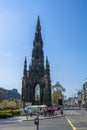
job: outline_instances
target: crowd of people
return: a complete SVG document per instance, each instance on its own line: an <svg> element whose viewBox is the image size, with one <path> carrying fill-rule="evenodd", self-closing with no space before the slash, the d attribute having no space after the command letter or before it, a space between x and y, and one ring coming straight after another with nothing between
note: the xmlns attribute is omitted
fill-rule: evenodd
<svg viewBox="0 0 87 130"><path fill-rule="evenodd" d="M29 109L26 111L27 115L29 115L31 118L34 114L35 116L35 113L38 112L39 115L46 117L47 116L53 116L57 115L57 112L55 108L53 107L48 107L44 108L38 108L38 111L37 110L36 112L32 110L33 109Z"/></svg>

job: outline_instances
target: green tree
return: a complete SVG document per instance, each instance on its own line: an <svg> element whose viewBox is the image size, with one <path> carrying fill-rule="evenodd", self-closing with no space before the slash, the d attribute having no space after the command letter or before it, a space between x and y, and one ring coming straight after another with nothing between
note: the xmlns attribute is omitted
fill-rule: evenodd
<svg viewBox="0 0 87 130"><path fill-rule="evenodd" d="M9 107L8 103L9 105L9 100L3 100L1 104L1 107L4 108L8 108Z"/></svg>
<svg viewBox="0 0 87 130"><path fill-rule="evenodd" d="M21 100L17 100L19 99L15 100L16 106L18 108L20 108L22 105Z"/></svg>
<svg viewBox="0 0 87 130"><path fill-rule="evenodd" d="M58 100L60 99L64 100L64 96L63 92L65 92L65 88L58 82L56 84L52 86L52 104L58 104Z"/></svg>
<svg viewBox="0 0 87 130"><path fill-rule="evenodd" d="M9 100L8 107L11 108L15 108L16 106L16 102L11 100L10 102Z"/></svg>

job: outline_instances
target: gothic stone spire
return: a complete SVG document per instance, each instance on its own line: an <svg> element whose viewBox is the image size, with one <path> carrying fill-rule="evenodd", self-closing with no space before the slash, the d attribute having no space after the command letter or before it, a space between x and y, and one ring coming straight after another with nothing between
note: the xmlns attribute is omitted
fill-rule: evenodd
<svg viewBox="0 0 87 130"><path fill-rule="evenodd" d="M40 19L38 15L38 18L36 28L35 36L34 41L35 43L40 42L38 43L43 44L42 39L41 30Z"/></svg>
<svg viewBox="0 0 87 130"><path fill-rule="evenodd" d="M27 60L25 56L24 67L24 72L23 73L24 77L27 77Z"/></svg>

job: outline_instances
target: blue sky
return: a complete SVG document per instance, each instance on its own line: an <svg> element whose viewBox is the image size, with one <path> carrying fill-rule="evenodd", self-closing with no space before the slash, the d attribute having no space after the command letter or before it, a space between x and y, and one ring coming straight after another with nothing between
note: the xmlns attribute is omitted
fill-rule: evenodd
<svg viewBox="0 0 87 130"><path fill-rule="evenodd" d="M35 32L37 19L38 15L40 16L41 25L43 42L44 42L44 57L48 56L49 61L50 65L51 75L52 84L55 84L58 80L66 90L65 96L73 96L78 90L82 88L83 83L87 81L87 26L87 0L32 0L0 0L0 87L7 88L5 89L10 89L17 88L20 93L21 93L22 82L21 79L23 74L24 60L25 56L27 56L28 65L31 61L31 59L33 44L34 36Z"/></svg>

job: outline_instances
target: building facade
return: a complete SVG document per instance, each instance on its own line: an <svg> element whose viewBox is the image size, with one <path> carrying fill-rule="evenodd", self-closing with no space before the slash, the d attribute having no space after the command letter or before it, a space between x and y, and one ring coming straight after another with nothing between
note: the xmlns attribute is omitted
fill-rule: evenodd
<svg viewBox="0 0 87 130"><path fill-rule="evenodd" d="M7 90L9 89L0 88L0 101L7 100L19 100L21 96L20 93L19 94L17 89Z"/></svg>
<svg viewBox="0 0 87 130"><path fill-rule="evenodd" d="M82 92L81 91L82 97L82 105L85 107L87 107L87 83L86 81L83 85Z"/></svg>
<svg viewBox="0 0 87 130"><path fill-rule="evenodd" d="M35 35L33 43L32 56L31 60L31 64L29 66L29 70L27 67L27 60L25 56L24 66L22 82L22 101L23 103L40 104L46 104L48 106L52 105L51 104L51 86L50 71L50 67L48 59L48 57L46 57L46 63L44 67L44 59L43 42L42 38L41 29L40 20L38 16L38 18L36 28Z"/></svg>

